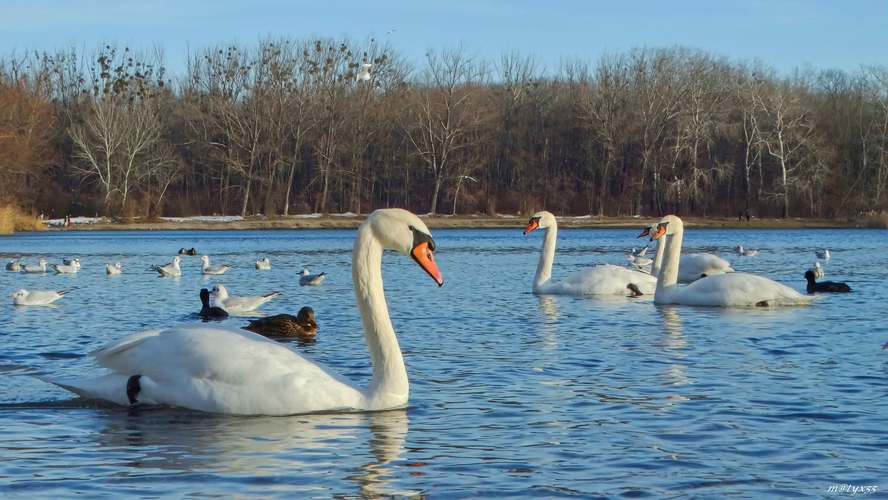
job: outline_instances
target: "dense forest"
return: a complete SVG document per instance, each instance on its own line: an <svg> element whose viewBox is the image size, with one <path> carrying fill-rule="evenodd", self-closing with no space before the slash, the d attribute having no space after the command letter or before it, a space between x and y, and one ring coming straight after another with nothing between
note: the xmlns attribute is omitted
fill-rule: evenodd
<svg viewBox="0 0 888 500"><path fill-rule="evenodd" d="M87 54L71 48L52 52L12 53L0 58L0 203L13 203L37 213L156 217L201 214L365 213L380 207L399 206L420 213L525 213L543 208L563 214L624 215L734 215L745 208L762 217L844 217L888 209L888 66L863 67L855 73L805 67L785 76L757 61L734 61L690 47L641 48L601 55L597 61L565 60L547 69L533 56L507 52L497 61L485 61L465 46L429 51L421 67L413 67L392 45L371 39L359 42L343 39L265 40L252 46L228 45L190 49L184 75L170 75L164 66L162 50L139 51L107 45Z"/></svg>

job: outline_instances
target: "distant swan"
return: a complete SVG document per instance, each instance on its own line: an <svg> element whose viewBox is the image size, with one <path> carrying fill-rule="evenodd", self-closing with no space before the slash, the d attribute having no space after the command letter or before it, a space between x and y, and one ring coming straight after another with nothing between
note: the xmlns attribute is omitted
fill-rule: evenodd
<svg viewBox="0 0 888 500"><path fill-rule="evenodd" d="M682 284L687 284L706 276L734 272L729 261L709 253L696 253L686 254L680 255L677 283ZM655 254L651 268L651 274L658 277L662 266L666 238L662 237L657 239ZM654 231L654 226L648 226L638 237L650 236Z"/></svg>
<svg viewBox="0 0 888 500"><path fill-rule="evenodd" d="M805 272L804 276L807 281L807 293L824 292L850 292L853 290L845 283L828 281L819 283L815 281L815 275L813 271L810 270Z"/></svg>
<svg viewBox="0 0 888 500"><path fill-rule="evenodd" d="M135 333L109 344L91 353L98 364L111 369L110 373L91 379L43 379L87 398L102 399L125 405L138 403L163 404L209 412L245 415L287 415L319 411L342 410L374 411L402 407L408 403L409 387L407 372L385 301L381 265L384 248L392 248L405 255L410 255L440 286L444 281L433 260L434 242L422 220L409 212L398 209L383 209L372 213L358 229L352 256L352 271L355 294L372 363L372 378L367 386L362 387L324 366L308 360L288 347L254 333L218 325L187 324L167 329L156 329Z"/></svg>
<svg viewBox="0 0 888 500"><path fill-rule="evenodd" d="M524 235L540 227L545 231L539 262L532 288L533 294L588 295L616 295L637 296L639 291L644 294L653 293L657 279L649 274L619 266L605 264L568 274L561 282L550 282L554 260L557 234L557 223L555 218L550 212L542 211L533 215L524 231Z"/></svg>
<svg viewBox="0 0 888 500"><path fill-rule="evenodd" d="M668 215L660 221L652 239L666 236L664 260L657 285L654 300L657 304L674 304L725 307L793 305L807 304L818 297L802 294L787 286L766 278L751 274L734 272L703 277L685 286L677 286L677 280L680 254L683 236L683 221L674 215Z"/></svg>

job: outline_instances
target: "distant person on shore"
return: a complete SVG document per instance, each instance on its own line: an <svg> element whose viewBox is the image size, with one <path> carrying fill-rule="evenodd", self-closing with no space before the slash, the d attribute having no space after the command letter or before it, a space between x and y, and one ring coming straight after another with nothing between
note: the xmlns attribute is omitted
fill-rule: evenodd
<svg viewBox="0 0 888 500"><path fill-rule="evenodd" d="M746 221L749 222L751 218L750 210L748 209L746 209L745 214Z"/></svg>

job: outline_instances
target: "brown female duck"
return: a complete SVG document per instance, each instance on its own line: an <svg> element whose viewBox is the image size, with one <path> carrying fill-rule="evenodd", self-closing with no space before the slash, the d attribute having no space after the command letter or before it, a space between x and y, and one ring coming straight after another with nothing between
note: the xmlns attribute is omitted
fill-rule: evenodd
<svg viewBox="0 0 888 500"><path fill-rule="evenodd" d="M302 307L296 316L288 314L282 314L250 320L250 324L242 329L254 332L267 337L290 337L311 338L315 337L319 328L315 321L313 309L309 307Z"/></svg>

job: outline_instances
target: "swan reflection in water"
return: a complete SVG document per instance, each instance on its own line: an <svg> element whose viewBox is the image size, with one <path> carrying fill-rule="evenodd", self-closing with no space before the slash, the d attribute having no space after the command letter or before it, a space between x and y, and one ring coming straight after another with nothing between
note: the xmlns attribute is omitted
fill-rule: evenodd
<svg viewBox="0 0 888 500"><path fill-rule="evenodd" d="M263 489L293 493L298 498L300 490L316 492L320 484L336 488L337 481L331 481L330 472L344 469L343 461L355 461L354 466L345 469L362 471L341 478L358 484L357 494L367 497L417 495L418 491L399 491L389 483L399 475L392 464L404 452L409 420L405 409L363 413L323 413L278 417L244 417L210 414L179 409L145 407L119 411L99 411L105 427L99 431L96 440L104 455L122 457L115 465L119 476L144 476L154 469L166 476L172 473L248 477L251 484L261 484ZM350 495L356 492L328 491L333 495ZM262 481L263 476L274 480Z"/></svg>
<svg viewBox="0 0 888 500"><path fill-rule="evenodd" d="M666 349L663 351L673 358L673 362L669 364L664 377L664 384L674 386L692 384L685 372L687 368L685 361L686 355L683 349L688 346L688 341L683 332L683 323L678 307L672 306L659 306L655 308L663 319L662 328L666 335L664 341L658 344ZM686 396L670 395L665 399L685 401L690 399Z"/></svg>

